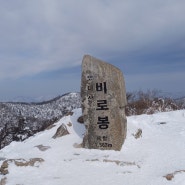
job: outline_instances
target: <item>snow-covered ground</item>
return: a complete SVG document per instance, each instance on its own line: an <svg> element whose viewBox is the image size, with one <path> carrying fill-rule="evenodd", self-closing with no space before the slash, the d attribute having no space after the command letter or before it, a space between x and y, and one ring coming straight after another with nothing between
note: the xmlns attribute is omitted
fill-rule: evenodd
<svg viewBox="0 0 185 185"><path fill-rule="evenodd" d="M81 185L125 185L185 185L185 110L150 115L132 116L127 118L128 125L127 138L123 146L121 151L108 151L92 150L75 147L81 143L85 129L83 125L77 122L77 118L81 115L81 109L75 109L73 115L64 117L52 128L39 133L23 142L13 142L8 146L4 148L0 151L0 167L4 159L24 159L28 161L32 158L42 158L44 162L38 162L33 166L16 166L14 162L10 162L8 167L9 173L5 176L0 175L0 179L6 177L6 185ZM57 129L63 122L66 125L70 134L59 138L53 139L52 137L55 133ZM166 180L166 175L172 179ZM42 146L39 150L38 146ZM138 137L136 140L136 134Z"/></svg>

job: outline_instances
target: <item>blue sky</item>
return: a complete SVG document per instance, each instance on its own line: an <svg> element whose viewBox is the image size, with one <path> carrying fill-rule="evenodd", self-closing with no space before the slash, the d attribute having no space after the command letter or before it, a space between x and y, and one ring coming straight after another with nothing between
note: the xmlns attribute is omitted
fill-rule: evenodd
<svg viewBox="0 0 185 185"><path fill-rule="evenodd" d="M185 0L117 0L113 1L109 0L46 0L0 0L0 101L12 100L14 98L20 96L30 97L53 96L60 95L67 92L73 92L80 91L81 69L81 63L84 54L88 54L112 64L120 68L124 74L127 91L154 89L172 93L185 92L184 80L185 76Z"/></svg>

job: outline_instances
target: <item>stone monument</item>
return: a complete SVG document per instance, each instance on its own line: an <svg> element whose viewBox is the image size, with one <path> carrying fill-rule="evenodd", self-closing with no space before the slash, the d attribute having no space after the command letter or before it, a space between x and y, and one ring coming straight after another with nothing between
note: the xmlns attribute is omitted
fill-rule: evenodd
<svg viewBox="0 0 185 185"><path fill-rule="evenodd" d="M88 55L85 55L82 62L82 69L81 90L82 106L82 110L84 122L86 128L86 132L82 144L84 148L94 149L109 150L120 150L124 142L126 135L127 123L125 113L126 100L126 96L124 80L122 73L119 69L112 65L107 63Z"/></svg>

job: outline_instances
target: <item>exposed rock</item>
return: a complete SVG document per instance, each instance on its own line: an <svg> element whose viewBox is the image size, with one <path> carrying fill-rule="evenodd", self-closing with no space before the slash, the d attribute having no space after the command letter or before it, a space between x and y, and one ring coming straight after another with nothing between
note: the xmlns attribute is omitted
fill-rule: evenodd
<svg viewBox="0 0 185 185"><path fill-rule="evenodd" d="M72 126L72 123L70 122L66 125L70 127Z"/></svg>
<svg viewBox="0 0 185 185"><path fill-rule="evenodd" d="M8 159L3 162L0 168L0 174L5 175L9 173L8 169L9 163L13 163L17 166L21 167L24 166L24 167L29 166L33 166L38 167L38 164L36 166L36 162L37 163L40 163L45 161L41 158L32 158L28 161L27 161L24 159Z"/></svg>
<svg viewBox="0 0 185 185"><path fill-rule="evenodd" d="M176 171L172 173L166 174L168 175L162 176L164 177L169 181L170 181L174 178L176 174L185 172L185 170L179 170L177 171Z"/></svg>
<svg viewBox="0 0 185 185"><path fill-rule="evenodd" d="M62 124L57 130L55 134L52 138L56 139L56 138L64 136L70 134L67 129L66 125L64 124Z"/></svg>
<svg viewBox="0 0 185 185"><path fill-rule="evenodd" d="M76 120L80 123L83 124L84 122L83 116L81 116Z"/></svg>
<svg viewBox="0 0 185 185"><path fill-rule="evenodd" d="M36 147L41 151L45 151L51 148L50 146L36 145L38 146L34 146Z"/></svg>
<svg viewBox="0 0 185 185"><path fill-rule="evenodd" d="M126 96L124 80L122 73L119 69L112 65L99 60L88 55L85 55L83 59L82 66L81 92L82 104L82 111L83 115L84 123L86 127L86 131L85 135L83 139L83 147L91 149L114 150L120 150L123 144L126 137L126 132L127 128L125 111L126 101Z"/></svg>
<svg viewBox="0 0 185 185"><path fill-rule="evenodd" d="M37 167L39 166L35 164L37 163L41 163L44 162L44 159L40 158L32 158L28 161L27 161L24 159L18 159L11 161L14 162L16 166L25 166L23 167L29 166L33 166Z"/></svg>
<svg viewBox="0 0 185 185"><path fill-rule="evenodd" d="M99 159L86 159L86 161L93 161L91 162L99 161Z"/></svg>
<svg viewBox="0 0 185 185"><path fill-rule="evenodd" d="M0 174L4 175L8 174L8 161L6 159L2 164L0 168Z"/></svg>
<svg viewBox="0 0 185 185"><path fill-rule="evenodd" d="M136 133L132 135L136 138L135 139L141 138L139 137L142 137L142 129L138 129Z"/></svg>
<svg viewBox="0 0 185 185"><path fill-rule="evenodd" d="M164 176L168 181L170 181L174 178L174 174L166 174L168 175Z"/></svg>
<svg viewBox="0 0 185 185"><path fill-rule="evenodd" d="M71 116L75 113L71 112L69 112L65 114L65 116L69 116L70 115Z"/></svg>

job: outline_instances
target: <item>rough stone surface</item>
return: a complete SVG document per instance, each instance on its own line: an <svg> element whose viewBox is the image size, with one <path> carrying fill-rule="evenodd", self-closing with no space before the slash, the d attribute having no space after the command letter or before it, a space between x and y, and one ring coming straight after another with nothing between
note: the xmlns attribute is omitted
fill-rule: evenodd
<svg viewBox="0 0 185 185"><path fill-rule="evenodd" d="M112 65L101 61L89 55L85 55L83 59L82 66L81 94L82 102L82 108L84 123L86 127L86 132L83 141L83 147L92 149L113 150L120 150L123 144L126 137L126 128L127 128L125 112L126 100L126 94L124 80L122 73L119 69Z"/></svg>
<svg viewBox="0 0 185 185"><path fill-rule="evenodd" d="M142 129L138 129L136 133L132 135L136 138L134 139L137 139L142 137Z"/></svg>
<svg viewBox="0 0 185 185"><path fill-rule="evenodd" d="M73 126L72 125L72 123L70 122L66 125L69 127Z"/></svg>
<svg viewBox="0 0 185 185"><path fill-rule="evenodd" d="M57 130L55 134L52 138L56 139L56 138L64 136L69 134L69 133L65 124L62 124Z"/></svg>
<svg viewBox="0 0 185 185"><path fill-rule="evenodd" d="M164 177L169 181L171 181L175 176L177 174L185 172L185 170L179 170L177 171L176 171L172 173L166 174L168 175L162 176Z"/></svg>
<svg viewBox="0 0 185 185"><path fill-rule="evenodd" d="M83 124L84 123L83 116L80 116L77 120L77 122Z"/></svg>
<svg viewBox="0 0 185 185"><path fill-rule="evenodd" d="M3 162L0 168L0 174L3 175L7 175L9 173L8 169L9 163L13 163L17 166L20 167L33 166L38 167L38 165L39 164L35 165L36 163L41 163L45 161L41 158L32 158L28 161L27 161L24 159L8 159Z"/></svg>
<svg viewBox="0 0 185 185"><path fill-rule="evenodd" d="M0 169L0 173L1 175L5 175L8 174L8 162L6 161L4 161L1 166Z"/></svg>

